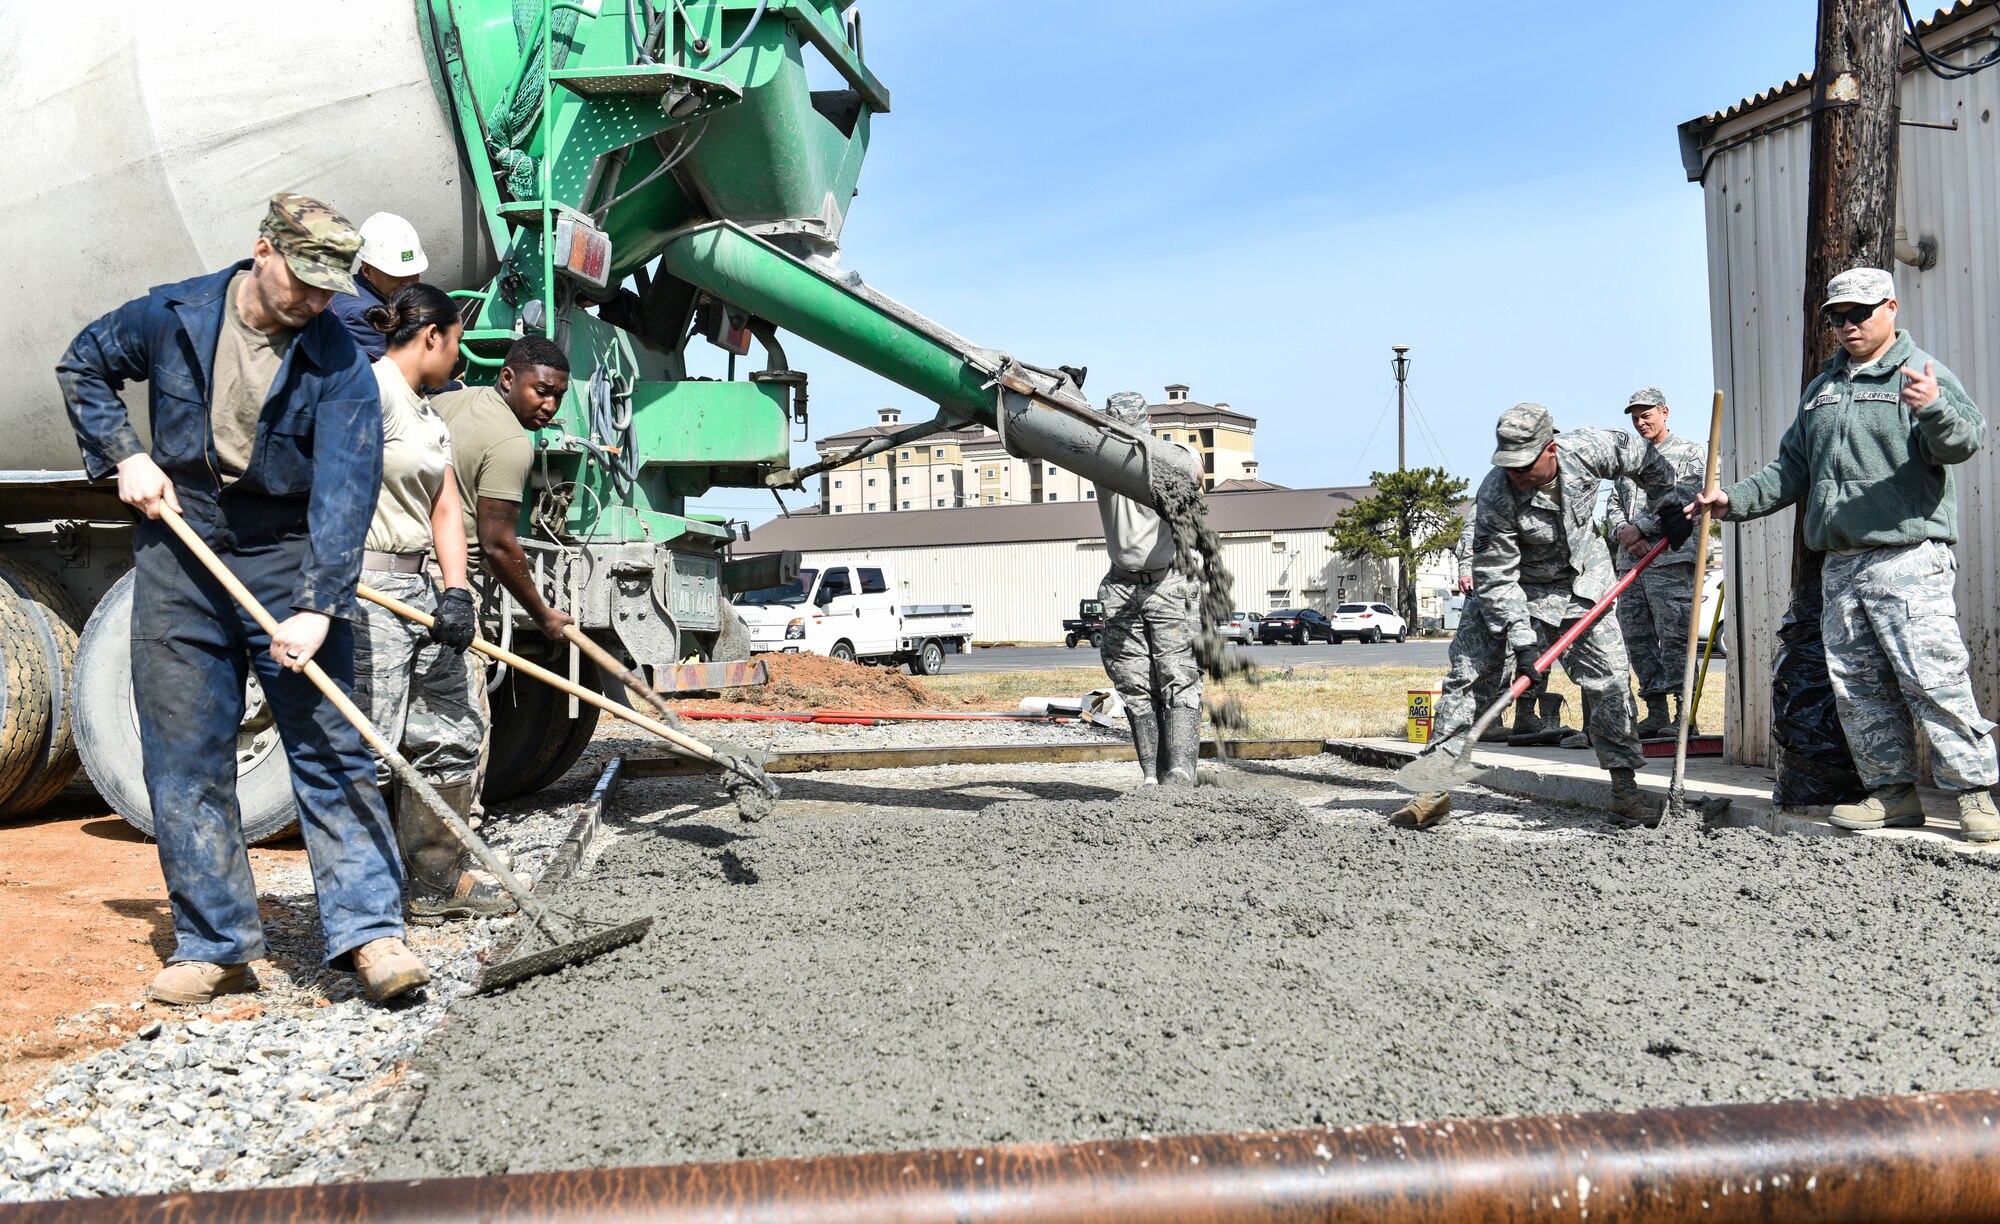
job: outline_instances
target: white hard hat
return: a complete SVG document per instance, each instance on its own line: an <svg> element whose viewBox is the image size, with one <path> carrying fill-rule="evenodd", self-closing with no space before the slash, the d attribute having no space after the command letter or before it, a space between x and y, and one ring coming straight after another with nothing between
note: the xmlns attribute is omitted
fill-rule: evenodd
<svg viewBox="0 0 2000 1224"><path fill-rule="evenodd" d="M427 268L428 262L415 229L406 219L392 213L378 212L368 217L360 227L362 242L359 254L360 261L392 276L421 275Z"/></svg>

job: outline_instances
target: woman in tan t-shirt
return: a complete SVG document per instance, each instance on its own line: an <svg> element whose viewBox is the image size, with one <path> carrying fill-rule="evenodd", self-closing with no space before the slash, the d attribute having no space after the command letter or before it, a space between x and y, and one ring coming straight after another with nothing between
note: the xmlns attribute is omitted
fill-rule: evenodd
<svg viewBox="0 0 2000 1224"><path fill-rule="evenodd" d="M355 637L355 698L375 724L462 818L471 814L487 722L483 669L467 650L476 633L476 610L467 583L467 557L458 484L452 474L450 432L418 390L447 384L456 365L463 326L454 301L434 286L420 283L407 287L363 316L388 339L386 355L373 363L384 417L383 483L365 545L361 582L433 616L429 630L364 600ZM514 906L496 880L476 869L444 823L397 782L389 797L404 868L408 909L416 919L508 913ZM377 757L377 784L391 787L391 770Z"/></svg>

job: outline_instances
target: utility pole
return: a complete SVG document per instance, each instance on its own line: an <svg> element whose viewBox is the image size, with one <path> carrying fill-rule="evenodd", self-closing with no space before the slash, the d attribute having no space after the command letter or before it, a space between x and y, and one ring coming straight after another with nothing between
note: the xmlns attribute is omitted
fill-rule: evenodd
<svg viewBox="0 0 2000 1224"><path fill-rule="evenodd" d="M1405 390L1409 360L1406 355L1409 350L1408 345L1396 345L1391 347L1395 355L1392 362L1397 384L1398 404L1398 461L1397 468L1399 472L1406 469L1406 441Z"/></svg>

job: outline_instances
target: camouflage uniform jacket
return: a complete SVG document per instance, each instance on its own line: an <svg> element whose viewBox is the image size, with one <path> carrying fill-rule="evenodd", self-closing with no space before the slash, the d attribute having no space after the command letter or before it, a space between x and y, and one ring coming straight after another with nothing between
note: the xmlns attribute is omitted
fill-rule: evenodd
<svg viewBox="0 0 2000 1224"><path fill-rule="evenodd" d="M1461 583L1473 577L1473 562L1476 516L1476 512L1467 518L1454 550L1457 564L1457 578Z"/></svg>
<svg viewBox="0 0 2000 1224"><path fill-rule="evenodd" d="M1535 645L1539 638L1530 620L1558 625L1571 617L1573 603L1593 604L1615 584L1609 552L1595 525L1596 500L1602 481L1635 478L1653 508L1675 491L1674 467L1648 443L1625 431L1582 428L1557 434L1558 479L1526 495L1515 490L1505 470L1493 468L1478 489L1474 553L1475 597L1488 624L1504 631L1509 648Z"/></svg>
<svg viewBox="0 0 2000 1224"><path fill-rule="evenodd" d="M1637 482L1630 478L1620 478L1613 483L1604 518L1615 570L1621 574L1638 560L1616 544L1617 531L1627 524L1634 526L1649 543L1661 537L1660 525ZM1690 500L1701 491L1706 479L1706 449L1694 441L1670 433L1666 440L1655 447L1673 468L1680 493ZM1692 548L1668 551L1653 563L1653 568L1675 565L1691 566L1694 560Z"/></svg>

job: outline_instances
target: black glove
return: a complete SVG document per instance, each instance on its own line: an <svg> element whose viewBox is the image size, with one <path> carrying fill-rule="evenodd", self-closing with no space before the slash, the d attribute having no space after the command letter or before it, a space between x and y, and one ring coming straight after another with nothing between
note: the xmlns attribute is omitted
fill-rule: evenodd
<svg viewBox="0 0 2000 1224"><path fill-rule="evenodd" d="M1514 654L1518 676L1535 676L1534 680L1522 695L1527 696L1538 695L1546 680L1546 673L1536 674L1534 668L1542 653L1541 647L1534 645L1525 645L1514 648Z"/></svg>
<svg viewBox="0 0 2000 1224"><path fill-rule="evenodd" d="M445 589L440 596L430 631L430 640L461 654L470 646L476 635L477 623L474 602L469 591L461 586Z"/></svg>
<svg viewBox="0 0 2000 1224"><path fill-rule="evenodd" d="M1675 493L1660 507L1659 516L1662 533L1675 549L1680 549L1694 533L1695 521L1686 516L1685 511L1691 501Z"/></svg>

